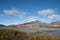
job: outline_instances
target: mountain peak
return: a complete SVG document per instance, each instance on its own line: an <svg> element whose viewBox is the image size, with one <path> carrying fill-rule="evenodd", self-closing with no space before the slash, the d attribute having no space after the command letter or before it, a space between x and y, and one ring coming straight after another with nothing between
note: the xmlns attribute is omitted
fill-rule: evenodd
<svg viewBox="0 0 60 40"><path fill-rule="evenodd" d="M34 21L36 22L40 22L42 21L36 20Z"/></svg>

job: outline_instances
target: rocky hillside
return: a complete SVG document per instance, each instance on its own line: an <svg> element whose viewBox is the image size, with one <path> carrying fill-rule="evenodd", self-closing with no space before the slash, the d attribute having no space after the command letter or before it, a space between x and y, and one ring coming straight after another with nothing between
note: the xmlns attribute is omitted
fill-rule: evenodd
<svg viewBox="0 0 60 40"><path fill-rule="evenodd" d="M33 21L21 24L15 25L9 25L8 27L19 27L17 28L24 27L29 27L30 28L35 27L46 27L51 28L49 27L56 28L60 28L60 22L59 21L50 23L48 24L49 23L44 23L40 21L36 20L37 21ZM0 27L7 27L5 25L0 25Z"/></svg>
<svg viewBox="0 0 60 40"><path fill-rule="evenodd" d="M60 22L53 22L49 24L48 23L44 23L40 21L36 20L37 21L33 21L26 23L15 25L10 25L10 27L30 27L28 28L35 27L51 27L54 28L52 27L59 28L60 26Z"/></svg>

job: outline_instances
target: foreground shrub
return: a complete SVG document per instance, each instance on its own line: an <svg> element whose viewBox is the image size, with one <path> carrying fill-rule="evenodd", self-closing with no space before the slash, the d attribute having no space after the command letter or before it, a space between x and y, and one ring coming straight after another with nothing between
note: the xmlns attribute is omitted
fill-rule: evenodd
<svg viewBox="0 0 60 40"><path fill-rule="evenodd" d="M27 36L27 34L26 33L14 30L8 30L0 29L0 40L25 40Z"/></svg>

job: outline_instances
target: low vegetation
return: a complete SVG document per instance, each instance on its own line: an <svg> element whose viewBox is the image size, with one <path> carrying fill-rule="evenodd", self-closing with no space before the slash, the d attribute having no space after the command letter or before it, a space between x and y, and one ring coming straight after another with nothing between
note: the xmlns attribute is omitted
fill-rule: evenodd
<svg viewBox="0 0 60 40"><path fill-rule="evenodd" d="M10 30L4 29L0 29L0 40L60 40L60 37L53 36L41 34L40 35L36 34L26 34L26 33L15 30Z"/></svg>
<svg viewBox="0 0 60 40"><path fill-rule="evenodd" d="M28 36L27 35L26 33L14 30L10 30L0 29L0 40L26 40L24 39Z"/></svg>

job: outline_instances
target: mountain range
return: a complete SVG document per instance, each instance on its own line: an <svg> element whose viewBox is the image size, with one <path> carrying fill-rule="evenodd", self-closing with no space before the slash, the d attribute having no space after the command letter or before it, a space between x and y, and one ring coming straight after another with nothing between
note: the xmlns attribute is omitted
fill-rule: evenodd
<svg viewBox="0 0 60 40"><path fill-rule="evenodd" d="M45 23L38 20L34 21L33 21L21 24L15 25L8 25L9 28L10 27L19 27L17 28L22 27L42 27L51 28L49 27L56 28L60 28L60 21L53 22L49 23ZM0 27L7 27L8 26L3 25L4 24L0 24Z"/></svg>

